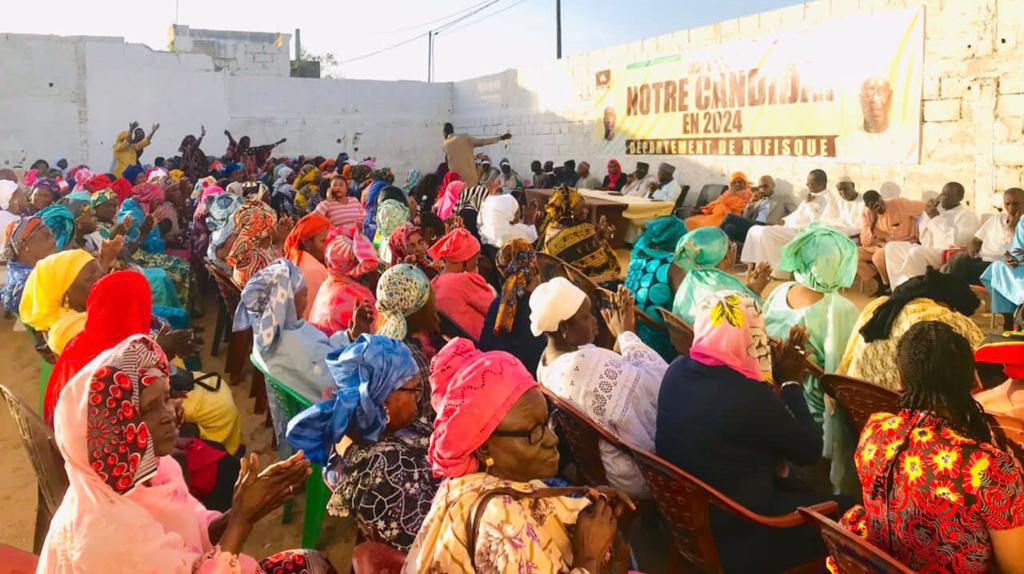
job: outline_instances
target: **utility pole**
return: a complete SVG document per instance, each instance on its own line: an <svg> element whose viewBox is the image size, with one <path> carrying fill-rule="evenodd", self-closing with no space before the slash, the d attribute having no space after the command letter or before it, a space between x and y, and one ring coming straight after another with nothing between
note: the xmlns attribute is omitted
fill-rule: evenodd
<svg viewBox="0 0 1024 574"><path fill-rule="evenodd" d="M431 29L428 33L428 62L427 79L428 83L432 82L433 76L433 55L434 37L434 33Z"/></svg>
<svg viewBox="0 0 1024 574"><path fill-rule="evenodd" d="M561 13L561 0L556 0L556 47L557 59L562 59L562 36Z"/></svg>

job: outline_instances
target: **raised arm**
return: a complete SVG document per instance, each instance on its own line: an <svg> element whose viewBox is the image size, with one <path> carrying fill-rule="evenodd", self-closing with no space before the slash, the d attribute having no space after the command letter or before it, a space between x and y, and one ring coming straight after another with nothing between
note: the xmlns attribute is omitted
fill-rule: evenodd
<svg viewBox="0 0 1024 574"><path fill-rule="evenodd" d="M507 133L501 136L486 138L481 138L471 137L471 142L474 147L480 147L485 146L492 145L504 140L511 139L511 134Z"/></svg>

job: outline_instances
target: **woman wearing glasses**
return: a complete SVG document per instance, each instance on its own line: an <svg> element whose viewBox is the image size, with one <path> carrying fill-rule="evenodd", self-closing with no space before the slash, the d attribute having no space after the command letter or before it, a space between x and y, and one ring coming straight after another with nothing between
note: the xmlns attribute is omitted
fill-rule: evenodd
<svg viewBox="0 0 1024 574"><path fill-rule="evenodd" d="M404 552L409 549L431 505L439 480L434 478L427 459L428 433L422 433L413 423L419 414L421 398L430 397L413 354L403 342L383 336L363 334L351 344L327 356L327 365L336 385L336 393L333 399L315 405L293 418L289 425L287 439L293 447L304 451L310 460L325 467L325 480L333 491L327 507L329 514L342 517L354 516L357 526L367 539L387 544ZM347 435L353 443L339 453L336 448Z"/></svg>
<svg viewBox="0 0 1024 574"><path fill-rule="evenodd" d="M518 359L503 351L481 352L468 339L456 338L446 345L431 362L432 401L438 413L428 455L435 474L444 477L431 509L407 557L403 571L408 574L492 572L498 574L569 572L576 574L619 571L617 562L607 571L605 561L615 538L618 516L632 503L613 492L589 491L586 498L569 498L562 489L548 489L542 481L556 475L559 459L558 440L551 428L547 403L536 382Z"/></svg>

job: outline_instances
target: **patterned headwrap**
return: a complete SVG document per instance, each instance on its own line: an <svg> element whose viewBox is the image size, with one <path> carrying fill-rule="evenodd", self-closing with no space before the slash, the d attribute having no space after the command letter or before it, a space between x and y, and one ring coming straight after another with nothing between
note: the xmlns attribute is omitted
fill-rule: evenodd
<svg viewBox="0 0 1024 574"><path fill-rule="evenodd" d="M300 218L285 240L284 247L285 256L298 266L300 262L302 253L302 243L307 240L312 238L321 233L326 232L331 228L330 220L318 213L311 213Z"/></svg>
<svg viewBox="0 0 1024 574"><path fill-rule="evenodd" d="M402 188L402 189L406 194L410 193L413 188L418 182L420 178L420 172L415 169L411 169Z"/></svg>
<svg viewBox="0 0 1024 574"><path fill-rule="evenodd" d="M814 222L785 246L782 251L782 259L779 267L780 271L792 272L797 282L814 291L827 294L852 286L857 270L857 247L849 237L818 222Z"/></svg>
<svg viewBox="0 0 1024 574"><path fill-rule="evenodd" d="M180 169L172 169L168 174L170 178L177 182L181 180L185 175L184 171Z"/></svg>
<svg viewBox="0 0 1024 574"><path fill-rule="evenodd" d="M18 255L34 231L44 224L42 219L37 216L31 216L9 223L4 231L3 242L2 260L9 263L17 260Z"/></svg>
<svg viewBox="0 0 1024 574"><path fill-rule="evenodd" d="M466 183L460 180L456 179L442 187L442 192L435 205L437 214L442 220L448 220L454 211L462 194L466 187ZM449 175L454 174L458 176L457 172L449 172Z"/></svg>
<svg viewBox="0 0 1024 574"><path fill-rule="evenodd" d="M494 330L495 334L500 335L508 334L511 330L516 316L520 299L526 294L528 285L533 278L540 276L536 252L528 241L520 239L515 239L504 246L499 252L496 259L496 265L499 272L505 281L501 291L499 305Z"/></svg>
<svg viewBox="0 0 1024 574"><path fill-rule="evenodd" d="M358 278L377 269L379 262L371 242L353 226L347 229L332 232L328 237L325 250L325 266L332 275L342 277Z"/></svg>
<svg viewBox="0 0 1024 574"><path fill-rule="evenodd" d="M243 200L238 195L227 193L213 193L212 195L208 195L204 201L207 211L206 224L211 233L215 232L229 224L231 221L232 217L242 204ZM212 190L218 190L222 189L214 185L203 192L206 193Z"/></svg>
<svg viewBox="0 0 1024 574"><path fill-rule="evenodd" d="M90 179L94 177L91 171L86 166L83 165L77 166L68 171L67 176L68 180L73 180L74 184L73 191L79 191L88 192L89 190L87 184Z"/></svg>
<svg viewBox="0 0 1024 574"><path fill-rule="evenodd" d="M75 233L75 216L68 208L57 204L53 204L36 213L51 231L56 241L58 251L62 251L74 237Z"/></svg>
<svg viewBox="0 0 1024 574"><path fill-rule="evenodd" d="M431 285L425 274L419 268L406 264L397 264L386 270L380 277L376 292L378 316L378 324L377 333L400 340L406 339L407 333L406 318L426 305L431 295Z"/></svg>
<svg viewBox="0 0 1024 574"><path fill-rule="evenodd" d="M93 210L110 201L118 201L118 195L108 188L107 189L103 189L96 192L91 196L90 204Z"/></svg>
<svg viewBox="0 0 1024 574"><path fill-rule="evenodd" d="M132 192L133 198L145 206L154 203L160 203L164 201L166 197L164 189L160 185L146 181L133 187Z"/></svg>
<svg viewBox="0 0 1024 574"><path fill-rule="evenodd" d="M454 338L431 361L431 403L437 414L428 452L434 475L438 477L456 478L479 471L479 464L475 453L489 438L518 400L528 391L538 385L519 359L509 353L501 351L481 352L468 339Z"/></svg>
<svg viewBox="0 0 1024 574"><path fill-rule="evenodd" d="M268 265L271 260L271 255L260 245L271 236L278 217L270 206L263 202L255 199L249 199L244 202L233 215L233 226L237 233L237 237L226 258L227 264L235 269L240 277L250 277L257 271Z"/></svg>
<svg viewBox="0 0 1024 574"><path fill-rule="evenodd" d="M555 189L545 207L548 224L552 223L563 224L573 220L573 210L583 199L581 194L574 188L570 188L561 186Z"/></svg>
<svg viewBox="0 0 1024 574"><path fill-rule="evenodd" d="M116 218L118 223L122 223L126 221L128 216L132 217L131 226L127 233L127 240L131 242L140 240L141 227L146 216L142 206L135 200L130 198L123 201L117 214ZM165 246L158 227L154 226L150 231L147 237L141 238L142 244L142 248L145 252L161 254L164 252Z"/></svg>
<svg viewBox="0 0 1024 574"><path fill-rule="evenodd" d="M54 178L47 177L43 177L35 180L34 184L31 185L33 191L36 189L44 189L48 191L53 195L55 199L60 197L61 193L61 189L58 181Z"/></svg>
<svg viewBox="0 0 1024 574"><path fill-rule="evenodd" d="M294 264L284 259L280 259L259 270L250 277L241 293L241 298L234 317L233 330L238 331L248 328L253 330L254 344L262 356L267 357L275 350L281 331L295 329L301 321L295 309L295 294L305 287L305 280L300 270Z"/></svg>
<svg viewBox="0 0 1024 574"><path fill-rule="evenodd" d="M709 293L695 304L694 338L689 355L691 359L709 366L726 366L753 380L772 382L771 350L760 303L749 294L737 291L724 290Z"/></svg>
<svg viewBox="0 0 1024 574"><path fill-rule="evenodd" d="M479 242L470 232L463 228L455 228L437 241L428 251L432 259L436 261L445 261L455 263L462 263L473 259L480 253L481 247Z"/></svg>
<svg viewBox="0 0 1024 574"><path fill-rule="evenodd" d="M377 231L382 243L386 243L395 229L403 224L408 222L410 218L410 213L407 205L398 201L391 199L387 199L381 203L376 213Z"/></svg>
<svg viewBox="0 0 1024 574"><path fill-rule="evenodd" d="M301 412L288 422L286 437L292 448L303 450L312 463L324 465L332 449L349 431L356 431L363 440L376 441L387 425L385 402L392 393L418 375L419 368L410 350L403 342L384 336L363 334L354 342L327 355L326 362L337 388L334 398L317 404Z"/></svg>

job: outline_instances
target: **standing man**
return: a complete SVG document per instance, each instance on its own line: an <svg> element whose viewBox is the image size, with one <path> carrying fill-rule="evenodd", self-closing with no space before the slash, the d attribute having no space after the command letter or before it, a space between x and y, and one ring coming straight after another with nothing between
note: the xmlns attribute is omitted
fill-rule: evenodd
<svg viewBox="0 0 1024 574"><path fill-rule="evenodd" d="M950 182L944 185L938 198L928 201L925 210L925 215L919 223L920 245L903 241L891 241L885 247L886 268L890 279L890 285L893 290L911 277L923 275L929 266L937 269L941 266L943 252L948 249L968 246L979 227L979 220L974 211L962 204L965 191L963 186L957 182Z"/></svg>
<svg viewBox="0 0 1024 574"><path fill-rule="evenodd" d="M659 165L657 177L657 181L649 183L647 189L647 195L650 199L658 201L668 201L675 202L682 191L680 184L674 179L675 166L664 162Z"/></svg>
<svg viewBox="0 0 1024 574"><path fill-rule="evenodd" d="M861 244L858 250L858 275L866 287L866 291L876 296L884 294L889 280L886 264L886 244L890 242L912 242L918 239L918 230L916 218L922 214L926 207L925 202L898 198L883 200L877 191L869 190L862 195L865 207L862 220Z"/></svg>
<svg viewBox="0 0 1024 574"><path fill-rule="evenodd" d="M579 177L577 183L577 187L581 189L602 189L602 182L593 175L590 170L590 165L587 161L582 161L577 168L576 172Z"/></svg>
<svg viewBox="0 0 1024 574"><path fill-rule="evenodd" d="M649 165L645 162L637 162L634 173L630 175L626 184L622 191L624 196L633 196L642 197L647 195L650 183L656 182L655 176L649 174Z"/></svg>
<svg viewBox="0 0 1024 574"><path fill-rule="evenodd" d="M753 195L742 216L728 213L720 226L733 242L744 243L750 228L756 225L778 225L782 220L794 207L787 201L788 197L783 197L775 195L775 181L770 175L764 175L759 178L758 185L752 188Z"/></svg>
<svg viewBox="0 0 1024 574"><path fill-rule="evenodd" d="M992 263L1004 258L1004 254L1010 250L1016 228L1024 207L1024 191L1020 188L1008 188L1003 195L1004 209L1002 213L988 218L982 225L964 251L952 257L943 270L973 285L981 285L980 277Z"/></svg>
<svg viewBox="0 0 1024 574"><path fill-rule="evenodd" d="M447 121L443 127L444 140L443 150L446 155L449 170L457 172L466 183L468 188L478 184L478 176L474 156L474 149L478 147L496 144L500 141L511 139L511 134L507 133L499 137L483 138L478 138L465 134L455 134L453 125Z"/></svg>

